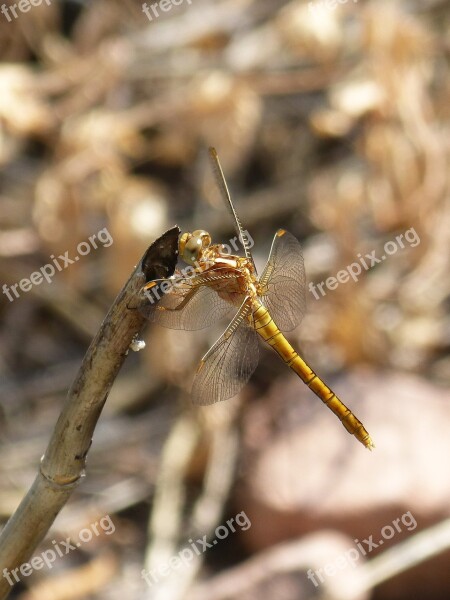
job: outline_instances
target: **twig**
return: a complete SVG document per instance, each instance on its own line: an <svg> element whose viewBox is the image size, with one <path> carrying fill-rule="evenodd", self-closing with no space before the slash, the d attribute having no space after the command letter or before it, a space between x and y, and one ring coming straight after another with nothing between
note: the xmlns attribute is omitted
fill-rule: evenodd
<svg viewBox="0 0 450 600"><path fill-rule="evenodd" d="M130 310L138 292L145 282L158 278L170 276L174 270L177 258L178 227L174 227L151 245L114 302L85 356L77 376L70 389L66 401L40 465L40 469L32 486L4 528L0 537L0 569L13 570L25 562L42 540L56 517L83 476L86 459L92 440L94 430L109 392L127 354L130 343L143 326L145 319L137 310ZM0 600L7 597L12 587L3 576L0 580Z"/></svg>
<svg viewBox="0 0 450 600"><path fill-rule="evenodd" d="M213 430L208 463L202 492L196 503L188 520L191 538L210 536L222 515L234 478L238 452L239 437L234 420L240 403L226 405L216 406L214 412L216 422ZM183 542L183 548L189 548L189 541L180 539L181 519L181 498L183 494L181 487L181 478L184 473L179 470L175 476L176 482L171 481L171 489L166 490L166 494L172 493L171 512L166 512L163 521L161 508L156 505L152 517L152 532L160 538L153 541L152 550L146 564L148 573L159 573L158 568L165 564L171 564L170 560L177 555L177 542ZM202 565L203 556L193 556L191 562L186 562L180 567L173 569L162 579L160 574L156 581L147 581L153 587L149 589L145 597L154 600L181 600L187 593ZM185 466L192 457L193 443L197 438L198 431L184 419L178 424L178 445L173 439L170 444L172 459L175 448L185 456L182 462L178 457L178 466L183 462ZM165 497L162 489L157 497L160 501ZM179 444L185 441L187 447L180 450ZM217 423L217 416L220 416L221 423ZM167 488L167 482L161 482ZM203 413L206 418L210 415Z"/></svg>
<svg viewBox="0 0 450 600"><path fill-rule="evenodd" d="M198 425L192 417L182 414L172 428L169 436L164 446L158 477L156 482L152 513L149 522L148 532L150 542L146 552L145 565L146 570L150 572L162 564L169 563L170 558L175 554L182 525L185 500L185 489L184 482L189 466L198 443L200 431Z"/></svg>

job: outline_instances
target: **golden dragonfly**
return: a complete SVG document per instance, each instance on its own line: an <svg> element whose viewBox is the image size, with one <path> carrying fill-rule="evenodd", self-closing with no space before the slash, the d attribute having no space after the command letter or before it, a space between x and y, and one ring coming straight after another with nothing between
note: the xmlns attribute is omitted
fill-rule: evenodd
<svg viewBox="0 0 450 600"><path fill-rule="evenodd" d="M224 244L213 244L210 234L203 229L181 234L178 245L179 256L189 266L184 269L177 269L171 278L148 282L142 290L138 308L142 314L150 320L168 328L193 330L205 328L234 310L235 314L225 331L201 359L192 386L192 401L198 405L207 405L234 397L248 381L258 363L258 336L273 348L281 358L340 420L348 432L352 434L367 448L372 449L374 445L368 432L357 418L299 355L282 333L292 330L298 326L305 312L305 274L303 257L300 244L295 237L283 229L279 229L275 234L267 263L260 277L258 277L248 237L234 208L216 150L210 147L209 154L220 192L233 218L236 231L243 248L244 256L232 255Z"/></svg>

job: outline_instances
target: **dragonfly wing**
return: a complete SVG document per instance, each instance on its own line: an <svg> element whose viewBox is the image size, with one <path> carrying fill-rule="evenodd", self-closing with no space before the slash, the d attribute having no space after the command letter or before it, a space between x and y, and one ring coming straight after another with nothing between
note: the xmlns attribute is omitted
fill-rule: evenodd
<svg viewBox="0 0 450 600"><path fill-rule="evenodd" d="M282 331L289 331L298 326L306 310L305 287L305 277L304 262L300 243L293 235L280 228L275 235L272 245L268 261L260 279L260 283L263 290L262 301L269 311L275 322Z"/></svg>
<svg viewBox="0 0 450 600"><path fill-rule="evenodd" d="M249 379L258 364L259 354L257 335L255 331L249 324L247 318L251 313L251 305L244 302L226 330L202 359L199 366L193 383L192 394L193 402L198 405L207 405L230 398L237 394Z"/></svg>
<svg viewBox="0 0 450 600"><path fill-rule="evenodd" d="M138 309L147 319L170 329L195 330L206 328L231 312L233 305L222 298L218 294L212 287L194 280L181 277L167 280L145 288L141 293Z"/></svg>

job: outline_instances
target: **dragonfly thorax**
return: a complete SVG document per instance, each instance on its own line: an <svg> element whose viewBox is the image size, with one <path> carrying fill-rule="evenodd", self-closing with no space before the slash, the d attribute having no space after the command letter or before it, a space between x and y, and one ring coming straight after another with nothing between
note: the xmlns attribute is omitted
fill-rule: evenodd
<svg viewBox="0 0 450 600"><path fill-rule="evenodd" d="M247 295L257 297L260 291L258 279L252 262L248 258L230 254L226 247L221 244L213 244L209 233L204 230L183 233L179 241L179 254L181 259L188 264L195 267L195 273L208 273L208 284L215 289L218 293L236 295L241 299Z"/></svg>

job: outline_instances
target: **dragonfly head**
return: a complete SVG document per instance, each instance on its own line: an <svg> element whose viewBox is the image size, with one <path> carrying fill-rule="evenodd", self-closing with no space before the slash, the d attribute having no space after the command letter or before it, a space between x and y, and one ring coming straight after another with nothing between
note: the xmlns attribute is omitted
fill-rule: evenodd
<svg viewBox="0 0 450 600"><path fill-rule="evenodd" d="M204 251L211 243L211 237L209 233L203 230L196 230L191 233L183 233L179 240L179 255L183 261L190 265L195 265L201 258Z"/></svg>

